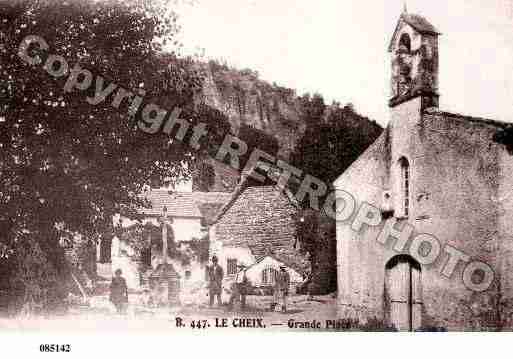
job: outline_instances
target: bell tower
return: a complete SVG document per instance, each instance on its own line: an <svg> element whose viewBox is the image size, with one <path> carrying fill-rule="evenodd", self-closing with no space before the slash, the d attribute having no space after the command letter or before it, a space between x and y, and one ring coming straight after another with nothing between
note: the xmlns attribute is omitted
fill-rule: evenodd
<svg viewBox="0 0 513 359"><path fill-rule="evenodd" d="M408 13L406 7L400 17L390 43L388 50L391 56L391 96L389 102L391 108L417 97L421 97L422 108L433 107L438 107L438 77L439 67L438 38L440 34L434 26L421 16Z"/></svg>

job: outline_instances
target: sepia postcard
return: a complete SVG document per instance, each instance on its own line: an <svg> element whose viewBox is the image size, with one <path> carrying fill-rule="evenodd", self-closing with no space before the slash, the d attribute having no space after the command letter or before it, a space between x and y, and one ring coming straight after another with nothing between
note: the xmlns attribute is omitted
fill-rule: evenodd
<svg viewBox="0 0 513 359"><path fill-rule="evenodd" d="M0 0L0 342L11 333L53 333L57 331L87 335L117 333L204 333L227 336L237 333L319 333L345 338L344 332L513 332L513 1L337 0ZM57 340L36 342L35 353L74 352L73 343Z"/></svg>

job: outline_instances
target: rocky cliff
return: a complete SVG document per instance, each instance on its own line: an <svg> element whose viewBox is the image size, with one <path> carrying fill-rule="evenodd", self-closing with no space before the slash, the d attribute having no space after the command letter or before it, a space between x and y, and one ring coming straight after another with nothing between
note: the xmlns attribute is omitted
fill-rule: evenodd
<svg viewBox="0 0 513 359"><path fill-rule="evenodd" d="M203 94L205 103L223 112L228 118L233 130L237 135L240 131L241 127L245 125L261 131L277 139L279 147L279 156L287 159L305 129L305 124L300 118L298 98L294 90L267 83L259 79L257 73L250 70L237 70L210 60L209 63L202 65L205 76Z"/></svg>
<svg viewBox="0 0 513 359"><path fill-rule="evenodd" d="M232 132L248 143L282 159L289 160L306 130L309 119L309 114L305 113L304 100L294 90L269 83L260 79L255 71L249 70L238 70L214 61L199 64L204 77L204 83L200 101L220 111L227 116ZM200 165L201 169L196 172L194 183L202 183L194 189L206 191L231 191L238 180L238 173L229 168L210 159ZM346 119L348 128L357 132L371 126L378 126L369 119L356 115ZM329 117L333 107L336 111L339 106L327 106L324 117ZM216 173L215 177L208 181L204 180L205 175L212 176L212 172ZM361 133L364 137L367 133Z"/></svg>
<svg viewBox="0 0 513 359"><path fill-rule="evenodd" d="M352 163L381 133L382 128L373 121L358 114L350 104L343 106L339 104L325 105L322 96L298 96L294 90L286 88L260 80L256 72L249 70L238 70L212 61L200 65L204 76L204 83L201 102L220 111L227 116L232 132L245 141L250 148L256 147L280 158L330 183ZM288 223L286 230L293 228L304 254L309 253L311 270L310 280L303 290L313 294L325 294L336 290L336 238L334 221L319 213L307 209L301 216L306 220L296 223ZM202 160L197 167L193 182L194 190L209 191L233 191L239 181L239 173L228 166L210 159ZM310 232L304 230L304 225L311 228ZM242 213L237 213L237 218L244 217ZM247 211L247 205L240 208Z"/></svg>

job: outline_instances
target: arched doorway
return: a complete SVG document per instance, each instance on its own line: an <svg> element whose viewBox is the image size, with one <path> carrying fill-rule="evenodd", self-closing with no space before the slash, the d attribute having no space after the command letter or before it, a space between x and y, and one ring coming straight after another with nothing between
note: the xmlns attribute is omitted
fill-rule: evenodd
<svg viewBox="0 0 513 359"><path fill-rule="evenodd" d="M421 327L422 296L421 268L419 263L412 257L405 255L394 256L386 265L385 270L385 289L386 293L388 317L389 323L396 327L399 331L410 331L415 330Z"/></svg>

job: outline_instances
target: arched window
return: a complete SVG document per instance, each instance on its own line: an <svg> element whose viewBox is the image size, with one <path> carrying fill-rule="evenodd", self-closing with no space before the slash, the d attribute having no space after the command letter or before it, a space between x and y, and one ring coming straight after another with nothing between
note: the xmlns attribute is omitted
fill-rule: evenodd
<svg viewBox="0 0 513 359"><path fill-rule="evenodd" d="M410 168L408 160L404 157L399 159L400 173L400 182L401 214L405 217L409 217L410 207L410 189L411 177Z"/></svg>
<svg viewBox="0 0 513 359"><path fill-rule="evenodd" d="M406 33L405 33L401 35L399 43L399 51L401 52L410 53L411 51L411 41L409 35Z"/></svg>

